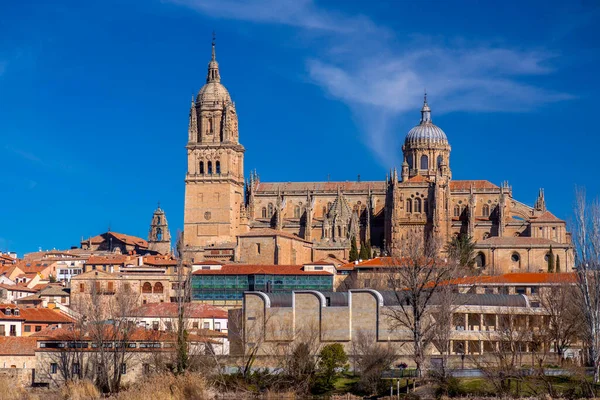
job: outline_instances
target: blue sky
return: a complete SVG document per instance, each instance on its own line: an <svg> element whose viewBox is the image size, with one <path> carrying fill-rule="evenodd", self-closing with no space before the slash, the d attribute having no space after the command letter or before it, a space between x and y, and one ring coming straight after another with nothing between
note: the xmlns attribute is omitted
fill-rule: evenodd
<svg viewBox="0 0 600 400"><path fill-rule="evenodd" d="M486 1L433 2L411 1L210 0L108 1L99 2L59 1L2 2L0 6L0 147L2 194L0 202L0 250L23 252L77 245L81 239L110 229L145 237L157 200L166 211L173 233L182 227L188 108L190 100L205 80L212 30L217 31L217 53L222 79L237 105L240 122L240 138L246 149L245 170L257 169L262 181L335 180L383 180L388 169L401 164L401 144L407 131L418 122L423 90L427 88L433 121L445 131L452 145L451 166L454 179L487 179L497 184L507 179L517 200L533 205L539 187L545 188L548 207L562 219L570 216L575 185L585 185L590 196L600 195L596 163L600 140L596 119L600 106L598 69L600 7L598 1L556 2L504 2L501 9Z"/></svg>

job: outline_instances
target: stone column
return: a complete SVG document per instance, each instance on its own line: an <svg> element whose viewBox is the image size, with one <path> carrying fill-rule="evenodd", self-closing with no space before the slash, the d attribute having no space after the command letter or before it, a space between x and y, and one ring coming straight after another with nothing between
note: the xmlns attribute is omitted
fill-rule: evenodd
<svg viewBox="0 0 600 400"><path fill-rule="evenodd" d="M465 331L469 330L468 327L469 329L468 322L468 315L470 314L466 313L464 315L464 323Z"/></svg>
<svg viewBox="0 0 600 400"><path fill-rule="evenodd" d="M480 314L479 331L482 331L483 330L484 320L484 314L482 313Z"/></svg>

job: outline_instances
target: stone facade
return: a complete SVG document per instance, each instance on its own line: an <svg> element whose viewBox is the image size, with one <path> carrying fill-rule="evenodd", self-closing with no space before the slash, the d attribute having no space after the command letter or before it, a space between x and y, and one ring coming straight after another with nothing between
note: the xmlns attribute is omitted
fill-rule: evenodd
<svg viewBox="0 0 600 400"><path fill-rule="evenodd" d="M269 264L274 262L272 251L258 256L252 241L235 239L255 230L273 229L299 238L311 243L313 261L331 256L347 260L351 240L370 243L378 254L399 255L404 239L411 235L421 235L427 240L436 239L442 246L456 235L467 235L477 241L477 265L493 273L544 270L551 246L564 272L573 266L572 244L565 223L547 211L543 189L533 207L513 199L511 188L506 182L499 186L484 180L453 180L450 165L451 147L445 133L432 122L432 112L426 97L422 108L420 123L407 134L402 150L404 157L400 175L394 168L383 181L329 182L262 182L256 172L252 172L244 185L243 157L244 149L240 143L235 105L221 81L213 45L213 56L209 64L206 83L191 106L188 145L188 169L186 177L185 221L184 236L186 257L197 262L205 258L219 259L210 250L215 247L227 250L227 256L235 252L235 259Z"/></svg>

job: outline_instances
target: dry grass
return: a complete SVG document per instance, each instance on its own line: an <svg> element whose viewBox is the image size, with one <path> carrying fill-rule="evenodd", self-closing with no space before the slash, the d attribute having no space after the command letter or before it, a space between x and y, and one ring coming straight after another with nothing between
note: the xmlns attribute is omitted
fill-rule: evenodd
<svg viewBox="0 0 600 400"><path fill-rule="evenodd" d="M70 381L60 388L61 398L65 400L92 400L100 398L100 393L96 387L91 381L87 380L83 380L79 381Z"/></svg>
<svg viewBox="0 0 600 400"><path fill-rule="evenodd" d="M7 376L0 376L0 399L5 400L38 400L39 398L37 395L30 393L19 383L15 384L14 380Z"/></svg>
<svg viewBox="0 0 600 400"><path fill-rule="evenodd" d="M181 376L174 376L167 373L162 375L156 375L148 379L135 384L117 395L114 396L110 399L117 400L147 400L151 399L172 400L199 400L212 399L214 396L207 387L205 380L199 375L189 374Z"/></svg>

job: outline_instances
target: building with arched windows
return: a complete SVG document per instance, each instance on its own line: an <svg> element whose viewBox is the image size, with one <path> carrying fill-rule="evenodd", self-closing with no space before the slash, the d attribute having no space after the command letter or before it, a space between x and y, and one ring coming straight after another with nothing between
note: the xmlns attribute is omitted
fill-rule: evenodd
<svg viewBox="0 0 600 400"><path fill-rule="evenodd" d="M491 273L518 271L546 271L551 256L565 272L573 268L573 254L570 236L565 223L547 210L543 190L539 192L536 202L532 207L513 198L512 189L507 183L497 185L485 180L454 180L450 166L451 145L445 132L433 123L432 110L425 95L419 123L409 131L402 146L403 158L400 175L394 167L383 181L305 182L263 182L255 171L245 180L243 165L245 148L239 142L238 122L235 103L222 83L214 44L205 84L191 103L187 151L188 159L184 219L184 255L188 260L196 262L208 259L224 261L259 260L264 258L264 263L272 263L274 259L285 259L292 263L304 263L332 256L347 260L352 238L359 244L368 242L377 254L398 255L407 237L415 234L444 245L456 235L468 235L476 241L476 262L479 267ZM294 247L275 245L282 234L297 237L303 249L309 246L310 252L285 249ZM249 241L247 233L258 230L262 233L272 231L271 246L266 244L267 239L261 234L261 245ZM273 252L264 252L271 247Z"/></svg>

